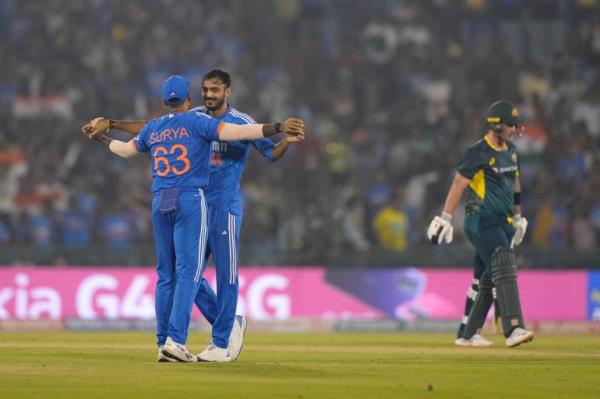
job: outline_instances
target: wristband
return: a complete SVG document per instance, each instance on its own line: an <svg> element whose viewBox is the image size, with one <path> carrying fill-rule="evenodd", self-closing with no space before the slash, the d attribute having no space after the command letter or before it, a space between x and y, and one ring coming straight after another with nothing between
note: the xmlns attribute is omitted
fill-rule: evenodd
<svg viewBox="0 0 600 399"><path fill-rule="evenodd" d="M279 133L279 132L276 125L279 125L277 124L264 124L262 127L262 132L264 137L269 137Z"/></svg>
<svg viewBox="0 0 600 399"><path fill-rule="evenodd" d="M274 124L274 128L276 132L280 133L282 132L281 127L282 123L278 122Z"/></svg>
<svg viewBox="0 0 600 399"><path fill-rule="evenodd" d="M116 124L115 120L111 119L108 120L109 124L109 129L113 129L115 128L115 124Z"/></svg>

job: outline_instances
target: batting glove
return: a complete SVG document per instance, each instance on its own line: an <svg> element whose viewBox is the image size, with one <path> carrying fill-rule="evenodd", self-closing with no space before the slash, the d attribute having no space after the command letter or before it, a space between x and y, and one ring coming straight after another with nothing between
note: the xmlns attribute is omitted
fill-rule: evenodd
<svg viewBox="0 0 600 399"><path fill-rule="evenodd" d="M526 233L528 222L526 218L521 216L520 214L513 215L513 225L515 232L511 242L511 248L514 248L514 246L518 246L522 241Z"/></svg>
<svg viewBox="0 0 600 399"><path fill-rule="evenodd" d="M436 216L431 222L427 231L427 236L430 241L435 244L439 244L443 242L450 244L453 238L453 227L451 223L452 215L444 212L442 212L441 216Z"/></svg>

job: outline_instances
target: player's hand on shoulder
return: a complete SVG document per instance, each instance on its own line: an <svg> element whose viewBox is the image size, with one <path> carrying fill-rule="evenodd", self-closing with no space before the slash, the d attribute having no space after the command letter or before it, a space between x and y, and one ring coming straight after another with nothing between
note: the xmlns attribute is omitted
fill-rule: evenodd
<svg viewBox="0 0 600 399"><path fill-rule="evenodd" d="M106 133L109 128L109 120L102 117L97 117L82 127L82 133L91 140L95 140L105 133Z"/></svg>
<svg viewBox="0 0 600 399"><path fill-rule="evenodd" d="M304 121L298 118L290 117L285 120L285 121L281 123L281 132L285 134L289 136L301 136L303 141L305 134L305 126Z"/></svg>
<svg viewBox="0 0 600 399"><path fill-rule="evenodd" d="M440 244L444 242L448 244L452 243L453 235L453 227L451 223L451 215L443 212L441 216L435 216L431 222L428 228L427 232L427 236L430 241L435 244Z"/></svg>

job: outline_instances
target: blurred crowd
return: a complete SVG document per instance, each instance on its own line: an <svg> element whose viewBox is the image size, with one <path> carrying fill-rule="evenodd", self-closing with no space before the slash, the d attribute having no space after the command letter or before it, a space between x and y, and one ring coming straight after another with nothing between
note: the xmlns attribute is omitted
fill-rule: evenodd
<svg viewBox="0 0 600 399"><path fill-rule="evenodd" d="M275 254L296 254L295 264L324 264L339 254L356 254L377 251L405 252L424 243L427 223L440 211L456 165L466 147L485 134L484 113L491 102L502 98L516 103L526 120L525 133L517 142L521 155L524 214L531 222L524 246L595 251L600 239L600 2L593 0L261 0L257 1L93 0L82 2L0 0L0 213L0 253L19 247L28 249L3 262L36 262L33 253L49 253L46 263L74 263L69 251L87 252L102 245L126 256L141 248L151 248L149 160L144 157L127 161L111 155L103 145L85 140L78 128L96 115L122 119L147 119L165 112L158 93L162 80L171 73L185 74L193 81L193 100L200 105L201 74L212 68L222 68L232 75L232 104L258 121L276 121L295 114L307 120L308 141L292 147L283 159L273 164L252 154L242 182L245 204L241 259L247 264L273 264Z"/></svg>

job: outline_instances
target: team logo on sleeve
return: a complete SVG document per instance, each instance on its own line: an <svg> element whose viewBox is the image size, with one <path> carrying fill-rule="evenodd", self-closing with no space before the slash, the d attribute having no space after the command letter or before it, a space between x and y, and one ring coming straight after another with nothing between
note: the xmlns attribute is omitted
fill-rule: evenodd
<svg viewBox="0 0 600 399"><path fill-rule="evenodd" d="M518 157L516 153L514 153L511 155L511 159L513 163L517 163Z"/></svg>
<svg viewBox="0 0 600 399"><path fill-rule="evenodd" d="M492 157L489 161L489 166L491 166L495 165L496 161L494 157Z"/></svg>

